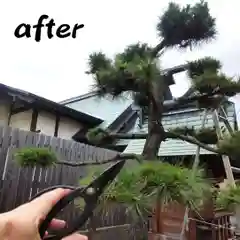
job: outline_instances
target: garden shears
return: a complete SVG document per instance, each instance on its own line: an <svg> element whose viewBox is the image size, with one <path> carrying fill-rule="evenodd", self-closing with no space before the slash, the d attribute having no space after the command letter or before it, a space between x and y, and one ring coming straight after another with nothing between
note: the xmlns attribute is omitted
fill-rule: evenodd
<svg viewBox="0 0 240 240"><path fill-rule="evenodd" d="M56 186L45 189L34 196L31 200L47 192L57 188L64 188L73 190L68 195L63 197L62 199L57 202L48 214L45 219L40 225L39 232L41 239L46 240L60 240L65 237L70 235L80 229L92 215L94 210L97 205L99 196L104 192L104 190L109 183L113 181L124 165L126 160L121 160L107 169L98 177L91 182L88 186L84 187L77 187L61 185ZM85 206L83 211L81 215L76 218L71 225L64 228L60 230L54 235L50 235L44 236L52 219L56 217L56 215L76 198L80 197L85 201Z"/></svg>

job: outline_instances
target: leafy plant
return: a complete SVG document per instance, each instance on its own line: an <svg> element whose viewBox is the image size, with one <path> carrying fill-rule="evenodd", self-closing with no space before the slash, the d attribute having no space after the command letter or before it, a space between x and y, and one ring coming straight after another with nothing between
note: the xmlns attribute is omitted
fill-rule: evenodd
<svg viewBox="0 0 240 240"><path fill-rule="evenodd" d="M223 153L226 155L231 156L235 158L239 158L240 156L240 131L236 131L230 136L225 136L224 139L220 140L218 144L218 149Z"/></svg>
<svg viewBox="0 0 240 240"><path fill-rule="evenodd" d="M218 138L216 133L216 129L212 127L211 128L207 128L197 129L197 130L192 127L176 127L168 130L174 132L178 134L193 136L194 137L203 143L208 144L215 144L218 142Z"/></svg>
<svg viewBox="0 0 240 240"><path fill-rule="evenodd" d="M224 99L226 99L226 97L220 96L217 97L216 95L214 96L205 96L197 100L197 107L201 109L202 108L213 108L213 109L218 107L219 105L223 100Z"/></svg>
<svg viewBox="0 0 240 240"><path fill-rule="evenodd" d="M34 148L25 148L18 150L15 154L15 158L18 164L23 167L33 167L37 165L38 165L42 167L47 167L51 166L57 162L58 161L56 156L54 152L50 151L50 149L48 148L38 148L32 147Z"/></svg>
<svg viewBox="0 0 240 240"><path fill-rule="evenodd" d="M97 53L99 54L94 53L89 55L89 62L88 62L90 70L90 71L86 73L91 74L93 74L97 72L100 68L103 69L108 69L111 64L111 60L107 58L105 54L101 52Z"/></svg>
<svg viewBox="0 0 240 240"><path fill-rule="evenodd" d="M95 86L98 90L100 94L109 94L116 97L122 94L123 92L128 91L140 92L145 89L147 85L150 80L159 78L160 74L160 70L158 65L158 61L148 54L147 50L143 50L142 46L136 45L131 45L126 48L126 52L121 53L117 55L110 65L106 68L99 68L96 72L95 80L96 80ZM95 54L96 58L99 58L96 56L103 54L100 52ZM93 71L91 65L89 72ZM133 55L133 49L137 51ZM146 51L146 55L144 55L144 51Z"/></svg>
<svg viewBox="0 0 240 240"><path fill-rule="evenodd" d="M150 213L153 205L159 200L162 204L167 204L171 202L177 202L189 206L190 208L195 209L200 207L205 196L208 196L210 186L208 182L205 178L202 170L197 170L195 176L190 169L161 162L153 161L155 162L146 162L138 165L133 169L124 169L120 172L115 181L111 184L109 186L99 200L99 209L105 209L110 205L114 203L124 205L134 216L138 216L143 218L146 213ZM96 174L92 172L82 181L86 182L91 181Z"/></svg>
<svg viewBox="0 0 240 240"><path fill-rule="evenodd" d="M216 134L216 129L214 128L204 128L200 129L196 132L194 136L200 141L206 144L216 144L218 141L217 132Z"/></svg>
<svg viewBox="0 0 240 240"><path fill-rule="evenodd" d="M140 177L145 183L144 191L149 194L154 198L162 203L166 204L172 202L176 202L188 206L192 209L199 208L202 204L205 197L209 196L210 192L210 183L206 179L202 170L200 169L196 170L195 174L193 174L192 170L184 167L168 164L170 163L154 162L150 162L141 166L140 173Z"/></svg>
<svg viewBox="0 0 240 240"><path fill-rule="evenodd" d="M109 137L108 133L103 129L98 127L96 128L90 129L87 133L86 138L87 136L88 141L89 141L95 144L99 144L104 140L108 139Z"/></svg>
<svg viewBox="0 0 240 240"><path fill-rule="evenodd" d="M208 3L204 1L201 1L191 7L189 4L184 7L180 7L177 3L170 3L168 8L165 12L160 18L157 28L159 34L164 40L169 47L178 45L180 47L186 47L195 45L203 41L207 41L215 37L216 32L215 27L215 19L210 16L209 12Z"/></svg>
<svg viewBox="0 0 240 240"><path fill-rule="evenodd" d="M235 187L230 186L225 189L220 190L217 196L216 203L217 207L225 209L232 211L235 211L237 205L240 205L240 186L238 185Z"/></svg>
<svg viewBox="0 0 240 240"><path fill-rule="evenodd" d="M152 206L150 205L149 200L146 196L141 193L142 184L139 178L138 171L138 167L134 170L130 170L124 169L119 173L117 177L106 189L99 199L97 211L106 211L111 205L115 204L119 204L126 207L127 211L131 211L133 216L140 215ZM80 185L87 185L96 177L100 174L99 169L92 169L85 178L80 180ZM77 206L81 208L84 206L84 202L81 200L77 202Z"/></svg>
<svg viewBox="0 0 240 240"><path fill-rule="evenodd" d="M188 74L191 79L197 76L201 76L207 70L215 73L222 67L221 62L211 57L206 57L192 62L189 62L188 73Z"/></svg>
<svg viewBox="0 0 240 240"><path fill-rule="evenodd" d="M236 81L232 78L227 77L225 74L220 74L207 70L209 71L205 71L202 75L194 77L192 83L193 81L193 85L200 93L204 93L211 94L214 90L218 89L218 92L225 95L229 97L233 96L240 91L240 84L239 80Z"/></svg>

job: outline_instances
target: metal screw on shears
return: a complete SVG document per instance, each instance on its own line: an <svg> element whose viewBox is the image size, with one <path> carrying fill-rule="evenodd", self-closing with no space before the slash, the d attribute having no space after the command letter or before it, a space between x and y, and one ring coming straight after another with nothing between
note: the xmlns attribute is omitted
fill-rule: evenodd
<svg viewBox="0 0 240 240"><path fill-rule="evenodd" d="M92 195L95 194L95 189L93 187L89 187L86 191L87 196L88 195Z"/></svg>

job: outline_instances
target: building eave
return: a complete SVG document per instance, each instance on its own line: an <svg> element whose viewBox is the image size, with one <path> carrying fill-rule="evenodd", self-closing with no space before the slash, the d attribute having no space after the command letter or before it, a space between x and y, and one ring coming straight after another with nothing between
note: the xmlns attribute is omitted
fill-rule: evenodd
<svg viewBox="0 0 240 240"><path fill-rule="evenodd" d="M94 126L102 123L103 121L102 119L94 117L85 113L80 112L50 100L22 90L8 86L0 83L0 94L4 94L16 99L16 98L23 102L24 103L28 104L33 107L36 107L40 109L50 111L50 112L54 112L60 115L68 117L81 122L86 125Z"/></svg>
<svg viewBox="0 0 240 240"><path fill-rule="evenodd" d="M93 91L91 92L77 96L67 99L63 100L59 102L58 103L62 105L66 105L72 103L83 100L93 97L97 96L99 94L95 91Z"/></svg>

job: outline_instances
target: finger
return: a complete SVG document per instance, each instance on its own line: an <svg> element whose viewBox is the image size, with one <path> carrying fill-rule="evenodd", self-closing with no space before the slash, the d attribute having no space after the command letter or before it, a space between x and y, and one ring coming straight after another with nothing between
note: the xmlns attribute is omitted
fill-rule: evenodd
<svg viewBox="0 0 240 240"><path fill-rule="evenodd" d="M62 189L60 188L46 193L35 199L31 202L29 203L36 214L36 215L40 216L39 215L44 218L50 211L57 202L62 198L68 194L71 190L67 189Z"/></svg>
<svg viewBox="0 0 240 240"><path fill-rule="evenodd" d="M55 230L63 228L66 226L66 222L62 220L57 219L53 219L50 224L49 227L50 228L53 230Z"/></svg>
<svg viewBox="0 0 240 240"><path fill-rule="evenodd" d="M62 239L63 240L88 240L88 238L86 236L78 234L73 234L69 236Z"/></svg>

